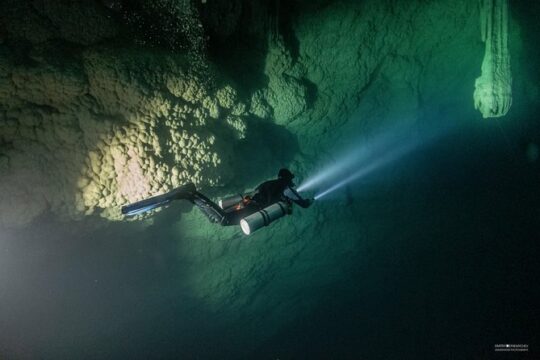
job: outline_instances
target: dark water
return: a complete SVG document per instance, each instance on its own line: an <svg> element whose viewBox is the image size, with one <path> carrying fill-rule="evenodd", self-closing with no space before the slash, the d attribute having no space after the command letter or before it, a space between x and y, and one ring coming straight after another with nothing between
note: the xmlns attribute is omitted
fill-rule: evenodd
<svg viewBox="0 0 540 360"><path fill-rule="evenodd" d="M288 354L283 358L365 358L369 359L470 358L494 359L493 345L501 343L529 344L534 355L534 344L538 344L540 314L538 304L540 299L537 286L540 231L540 179L539 164L527 162L523 145L524 139L539 132L536 124L520 135L515 126L504 124L500 128L492 123L478 125L476 130L447 137L403 165L402 174L408 172L407 181L393 184L397 201L389 208L371 204L361 216L381 225L367 232L375 241L358 250L357 263L350 267L350 277L340 280L335 286L321 291L322 303L314 313L302 319L267 342L262 353Z"/></svg>
<svg viewBox="0 0 540 360"><path fill-rule="evenodd" d="M538 280L540 273L540 158L533 162L526 154L532 143L540 147L540 107L516 98L510 115L502 119L460 118L458 128L430 146L372 177L349 192L357 216L370 225L351 254L346 276L334 279L330 284L305 294L317 305L305 315L291 314L292 323L287 322L262 340L242 330L253 320L245 316L231 322L226 309L211 312L192 295L185 283L190 265L178 261L178 245L182 240L170 225L180 214L178 206L157 216L154 226L144 229L134 224L113 224L104 229L90 230L90 225L59 222L47 216L29 228L2 234L0 253L0 356L7 359L172 359L359 359L480 359L503 358L492 351L495 343L529 344L529 354L508 354L510 358L540 358L540 298ZM533 39L539 29L537 23L525 15L528 5L514 2L513 9L523 20L530 67L526 76L538 78L538 50ZM329 200L320 206L343 206L343 202ZM268 324L263 321L256 325L263 330ZM326 226L334 226L330 217ZM450 114L446 120L457 120Z"/></svg>
<svg viewBox="0 0 540 360"><path fill-rule="evenodd" d="M368 195L359 188L352 192L352 202L395 196L395 201L367 202L368 206L357 214L373 225L367 231L368 241L363 241L350 256L360 259L349 266L348 275L317 291L316 308L307 315L297 318L261 343L250 343L250 334L242 333L242 321L229 324L222 314L204 310L183 286L186 266L176 260L178 238L167 226L170 214L157 219L155 225L141 232L129 225L117 225L95 232L69 227L46 218L32 229L8 235L2 249L1 278L5 287L1 293L3 315L1 325L3 353L9 358L145 358L366 358L370 359L467 358L492 358L494 343L526 343L531 347L530 355L536 353L540 315L538 305L540 194L539 162L530 162L526 156L526 144L538 140L538 128L535 118L519 122L500 121L500 128L494 121L470 123L468 131L451 134L391 169L400 174L399 180L389 179L385 170L375 176Z"/></svg>

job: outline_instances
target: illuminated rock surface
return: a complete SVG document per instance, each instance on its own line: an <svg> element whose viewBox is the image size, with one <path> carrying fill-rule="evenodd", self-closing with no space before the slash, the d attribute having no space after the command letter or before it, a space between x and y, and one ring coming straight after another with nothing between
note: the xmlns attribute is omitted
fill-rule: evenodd
<svg viewBox="0 0 540 360"><path fill-rule="evenodd" d="M412 2L403 12L398 4L384 2L354 6L339 3L319 9L314 4L301 14L291 30L297 38L297 48L287 48L289 34L279 35L273 27L269 35L258 35L267 46L262 69L268 82L240 98L234 85L227 83L210 64L205 55L200 24L192 7L163 0L155 4L117 10L114 5L63 6L62 2L18 3L5 12L8 41L28 41L35 45L24 51L8 46L0 54L1 69L2 139L7 175L0 180L3 196L0 221L7 226L28 223L48 208L60 216L77 219L95 213L112 220L120 220L119 206L172 188L189 181L205 188L228 184L233 176L235 144L246 137L248 118L271 120L296 135L303 152L312 156L323 144L331 144L340 137L351 114L362 114L365 134L378 124L396 121L395 114L410 122L417 121L420 93L429 95L439 90L428 82L451 63L440 54L427 57L431 50L444 45L448 51L472 42L477 19L464 14L476 14L476 6L465 4L450 11L443 2L423 6ZM123 25L144 30L134 38L142 49L99 45L104 41L126 31ZM499 63L505 58L489 55L491 68L488 92L497 97ZM443 15L449 19L433 31L441 36L423 36L423 42L415 42L416 33L431 32L430 23ZM458 72L471 72L469 57L450 64ZM183 54L170 54L163 50L144 48L149 41L178 50ZM164 24L161 31L154 29L141 14ZM53 39L87 45L70 49ZM308 172L300 157L293 170ZM29 20L24 25L13 19L26 13ZM186 23L184 30L173 27L175 18ZM399 15L380 18L389 9ZM347 27L351 36L337 36ZM21 194L37 200L31 202L22 200ZM486 25L487 33L492 34L497 29ZM35 184L23 178L39 179L40 184ZM434 74L423 80L422 73ZM380 31L386 34L384 41L379 36ZM66 22L59 21L61 16L69 18ZM221 26L214 18L212 26ZM80 21L78 28L70 21ZM254 135L249 141L257 143Z"/></svg>
<svg viewBox="0 0 540 360"><path fill-rule="evenodd" d="M121 205L163 192L190 181L202 186L221 185L231 177L231 144L245 136L245 105L237 101L231 87L216 88L199 75L191 73L178 65L185 60L164 55L137 54L126 52L89 51L82 54L82 62L71 64L64 72L43 60L30 66L15 66L8 55L3 57L4 65L2 99L4 106L1 141L6 145L5 156L8 162L9 170L1 182L2 192L8 199L2 202L4 216L10 207L22 208L29 216L16 216L15 222L26 223L39 213L37 209L50 207L53 212L77 218L99 211L101 215L110 219L120 219L118 210ZM18 200L16 195L22 191L37 200L36 203ZM34 186L18 176L34 178L48 185ZM11 220L2 218L8 226Z"/></svg>
<svg viewBox="0 0 540 360"><path fill-rule="evenodd" d="M482 64L482 75L476 80L474 96L475 106L482 114L484 118L504 116L509 110L512 103L512 78L510 64L510 56L508 43L509 39L509 12L507 0L486 0L481 2L481 30L482 40L486 45L484 58Z"/></svg>
<svg viewBox="0 0 540 360"><path fill-rule="evenodd" d="M504 1L493 0L498 10L495 21L474 1L260 1L234 0L129 2L116 0L82 2L13 0L0 6L0 231L8 240L0 244L0 284L9 290L0 294L0 324L0 357L13 358L318 358L359 358L346 352L360 346L368 357L440 358L441 341L462 330L439 320L447 316L472 316L477 309L485 319L504 309L481 306L500 293L488 289L471 304L455 293L477 288L492 271L504 271L490 260L472 256L504 247L491 239L508 234L486 222L503 223L508 212L527 208L521 187L510 206L479 206L498 199L499 189L514 190L506 181L519 178L512 167L502 175L484 171L509 144L500 140L500 130L480 121L482 116L501 116L511 106L509 52L513 59L514 110L522 111L539 99L536 78L521 68L528 58L517 21L504 8ZM214 226L188 203L176 204L135 221L121 221L120 205L161 193L192 180L212 199L252 188L286 166L296 173L299 184L320 166L337 161L340 149L370 143L375 133L403 125L412 139L422 127L456 127L447 135L457 142L419 152L418 158L430 164L427 168L401 160L378 177L352 186L306 210L296 207L291 215L245 238L238 229ZM538 138L531 132L522 155L529 166L536 166ZM463 173L481 182L460 192ZM457 340L450 340L460 358L469 358ZM477 246L469 242L469 233L487 241ZM27 305L25 300L39 298L40 305ZM428 337L438 323L437 340ZM481 20L485 44L478 39ZM536 216L532 209L523 222ZM456 152L457 161L445 159Z"/></svg>
<svg viewBox="0 0 540 360"><path fill-rule="evenodd" d="M193 52L183 55L170 55L160 51L100 48L96 47L70 49L50 41L59 37L69 42L75 37L81 44L97 43L116 34L116 26L105 8L95 5L67 6L61 2L38 2L32 5L19 4L9 9L6 24L9 36L15 41L20 37L35 44L21 63L21 55L9 47L3 48L0 57L2 82L0 86L2 155L7 169L0 180L0 192L2 196L0 222L6 226L26 224L47 209L61 216L77 219L96 212L109 219L120 219L119 206L166 190L190 181L204 187L224 184L231 178L232 148L236 141L245 137L247 106L238 100L235 90L226 84L218 85L216 72L193 61L206 62L203 56ZM28 13L29 21L23 25L14 16ZM192 44L199 41L198 34L186 33ZM67 17L69 21L61 21L61 16ZM85 33L87 28L97 33ZM50 27L42 30L43 23Z"/></svg>

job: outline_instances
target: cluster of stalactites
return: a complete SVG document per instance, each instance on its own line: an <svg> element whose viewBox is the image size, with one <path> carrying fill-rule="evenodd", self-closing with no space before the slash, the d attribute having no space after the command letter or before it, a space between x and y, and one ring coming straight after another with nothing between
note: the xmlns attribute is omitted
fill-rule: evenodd
<svg viewBox="0 0 540 360"><path fill-rule="evenodd" d="M482 39L485 43L485 53L481 69L482 73L480 77L476 79L474 96L475 108L481 112L484 118L493 117L500 117L505 115L511 107L512 99L511 85L512 81L510 66L510 56L508 46L508 0L480 0L481 10L480 8L481 16L480 18Z"/></svg>

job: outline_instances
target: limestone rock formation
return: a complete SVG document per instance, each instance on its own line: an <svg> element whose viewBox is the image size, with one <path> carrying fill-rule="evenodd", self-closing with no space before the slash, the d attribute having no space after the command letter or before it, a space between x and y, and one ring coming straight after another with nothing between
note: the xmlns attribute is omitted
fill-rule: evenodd
<svg viewBox="0 0 540 360"><path fill-rule="evenodd" d="M481 112L484 118L504 116L510 109L512 102L512 78L510 66L510 57L508 43L508 28L509 24L508 13L508 0L481 0L481 29L482 39L485 43L485 53L482 65L482 75L476 79L474 96L475 108Z"/></svg>
<svg viewBox="0 0 540 360"><path fill-rule="evenodd" d="M360 146L370 130L377 127L387 129L390 124L419 121L423 98L434 104L447 101L466 105L470 98L470 83L464 82L463 77L474 80L476 70L474 66L483 49L477 43L477 20L469 15L478 13L476 4L466 1L455 2L435 1L430 3L385 1L373 0L350 5L345 2L333 2L302 13L293 28L299 46L296 58L281 39L275 38L270 42L264 65L269 85L252 96L251 107L267 99L271 112L270 119L284 125L298 136L302 152L290 166L301 176L307 176L324 157L328 162L337 161L325 152L341 148L345 141L358 142L352 145ZM218 232L204 225L207 220L192 212L182 218L177 227L186 237L181 250L186 262L199 262L190 285L195 295L217 311L226 307L233 323L242 315L250 319L259 316L271 324L281 324L288 314L309 311L309 295L302 291L295 293L292 289L303 288L308 269L323 269L311 283L320 286L344 270L334 265L340 260L328 259L329 253L344 257L351 248L370 241L366 235L371 224L363 218L349 218L355 206L366 209L376 203L382 208L390 206L380 198L368 206L363 202L347 204L337 201L321 202L306 211L300 210L248 238L235 238L232 229L222 229ZM313 84L315 91L309 107L307 83ZM247 332L261 335L254 324ZM465 45L471 51L464 56L460 53ZM431 117L425 121L441 122L440 118ZM269 326L263 332L273 332ZM310 239L308 246L303 239ZM206 242L212 239L210 247Z"/></svg>
<svg viewBox="0 0 540 360"><path fill-rule="evenodd" d="M185 57L130 51L88 50L83 53L80 61L70 60L57 65L53 59L39 58L31 65L16 64L13 54L3 53L0 57L1 82L0 89L0 138L2 166L5 170L0 178L0 222L5 225L25 224L48 209L63 217L79 218L96 212L109 219L120 219L120 205L163 192L190 180L202 187L224 184L231 177L232 142L245 137L247 106L239 101L234 90L228 85L218 86L185 67Z"/></svg>
<svg viewBox="0 0 540 360"><path fill-rule="evenodd" d="M298 184L317 171L318 166L337 162L343 148L366 146L375 128L383 132L398 124L442 125L477 115L469 96L484 49L478 38L478 5L471 0L345 0L341 1L313 0L272 1L262 0L132 0L69 1L63 0L9 0L0 4L0 109L0 239L3 226L25 225L49 211L60 218L82 220L70 226L83 228L95 214L116 222L121 205L163 192L191 180L209 197L240 192L272 177L280 166L291 168ZM113 291L137 302L136 307L127 307L124 300L105 313L122 324L102 335L111 344L137 324L147 325L136 316L151 317L142 301L155 299L159 313L152 325L170 316L170 308L182 308L196 316L174 319L190 330L192 323L220 323L249 355L235 358L259 358L249 353L280 329L318 308L323 293L331 300L336 281L370 291L392 288L379 286L401 272L395 261L417 233L402 232L406 225L419 226L404 208L429 212L434 207L413 191L407 194L391 184L410 179L389 176L391 165L380 183L376 176L329 199L318 201L310 209L300 209L246 238L238 228L213 225L198 211L174 212L187 203L179 202L154 218L155 226L144 231L147 222L111 223L102 244L122 233L122 256L138 256L132 264L151 263L158 270L149 290L138 278L135 285L142 292ZM504 54L498 41L502 23L484 16L486 47L490 46L485 75L477 84L480 110L491 116L507 109L510 101ZM160 330L153 344L138 336L117 342L122 349L141 339L148 351L184 338L185 332ZM82 332L73 332L91 348L102 340L81 321ZM212 30L207 33L194 9L204 10ZM203 318L183 302L187 297L205 309ZM206 35L220 39L220 46L205 52ZM537 140L526 150L532 164L538 157ZM118 272L122 280L137 277L122 263ZM79 234L75 241L94 241L101 232ZM440 153L422 152L420 158L444 157L449 148ZM381 262L373 262L372 248L379 249ZM430 245L439 234L439 229L425 238ZM102 317L89 315L101 331ZM241 75L254 80L241 87ZM419 178L431 179L419 165ZM79 25L61 21L61 16L76 20ZM69 328L62 322L51 334ZM380 156L391 151L394 144L387 144ZM99 259L110 247L96 249ZM228 57L236 45L239 50L231 61ZM72 291L61 275L62 288ZM269 23L274 27L269 37L265 32ZM503 4L502 0L484 1L488 4ZM41 329L35 335L45 344ZM57 323L56 312L47 318ZM145 334L156 333L151 326Z"/></svg>
<svg viewBox="0 0 540 360"><path fill-rule="evenodd" d="M269 21L277 26L264 39L267 45L261 70L268 83L246 95L215 71L205 56L204 34L195 9L189 1L176 2L165 0L153 3L108 2L77 5L56 1L15 2L2 7L5 46L0 49L0 145L0 165L5 170L0 180L2 209L17 209L1 212L2 223L27 222L47 209L72 219L97 212L109 219L119 219L119 205L165 191L188 180L204 187L226 184L231 177L234 160L234 143L246 140L250 116L284 126L298 136L305 153L310 154L335 141L353 113L358 110L365 116L354 124L367 129L375 123L394 120L396 113L415 119L420 102L420 93L434 93L435 86L418 79L450 62L442 56L436 61L424 62L426 55L442 44L451 45L459 28L471 29L469 13L474 13L474 6L464 2L451 13L444 1L422 6L414 1L407 8L391 1L365 3L353 6L337 3L327 6L315 3L293 23L288 33L279 28L279 20ZM416 31L428 31L432 20L445 16L450 19L439 32L443 37L424 37L425 41L412 43ZM120 46L106 46L107 39L121 38L125 25L148 31L134 35L136 41ZM243 30L239 12L242 5L237 3L223 33L226 37ZM494 47L498 25L486 26L486 46ZM254 18L250 24L268 22L268 11L259 11L263 19ZM145 28L146 24L158 19L163 29ZM295 171L303 168L305 160L289 164ZM493 94L493 88L481 85L482 93ZM212 22L212 32L219 32L220 21ZM382 17L389 8L398 16ZM25 14L29 20L23 23L14 19ZM63 22L62 17L78 20L79 27L72 20ZM263 3L248 6L253 11ZM499 72L486 73L493 78ZM491 56L490 61L504 59ZM22 201L23 196L35 200ZM228 7L222 2L217 8ZM346 32L351 36L337 36Z"/></svg>
<svg viewBox="0 0 540 360"><path fill-rule="evenodd" d="M301 64L294 62L282 39L279 37L269 39L269 50L266 58L265 71L269 78L267 96L268 103L273 109L274 120L279 124L286 124L297 117L307 108L306 104L307 90L301 81L303 73Z"/></svg>
<svg viewBox="0 0 540 360"><path fill-rule="evenodd" d="M10 37L19 41L28 41L34 44L38 44L57 39L64 39L75 44L87 45L111 38L118 34L118 25L105 10L95 2L69 2L58 0L38 0L30 2L26 1L8 0L1 6L2 13L0 19Z"/></svg>

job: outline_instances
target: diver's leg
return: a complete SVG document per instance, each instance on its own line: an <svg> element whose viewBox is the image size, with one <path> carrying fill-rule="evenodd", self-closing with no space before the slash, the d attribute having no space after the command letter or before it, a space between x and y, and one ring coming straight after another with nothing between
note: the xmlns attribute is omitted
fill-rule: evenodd
<svg viewBox="0 0 540 360"><path fill-rule="evenodd" d="M188 183L174 190L167 194L169 198L177 200L183 199L191 202L196 205L211 222L226 225L228 224L226 213L216 204L204 195L196 190L196 186L192 183Z"/></svg>
<svg viewBox="0 0 540 360"><path fill-rule="evenodd" d="M211 222L218 223L223 226L240 225L240 220L261 209L254 203L249 204L243 208L235 211L229 211L227 212L222 209L216 204L205 196L199 192L195 192L190 200L203 212Z"/></svg>
<svg viewBox="0 0 540 360"><path fill-rule="evenodd" d="M192 196L189 200L197 206L209 220L213 223L218 223L225 226L227 225L231 225L228 218L228 214L215 203L199 192L195 191Z"/></svg>
<svg viewBox="0 0 540 360"><path fill-rule="evenodd" d="M191 184L192 187L189 192L189 196L182 195L182 198L187 199L197 206L206 217L213 223L218 223L223 226L239 225L241 219L261 209L256 204L252 203L237 211L225 211L211 200L201 193L195 190L195 186Z"/></svg>
<svg viewBox="0 0 540 360"><path fill-rule="evenodd" d="M193 183L188 183L172 190L166 193L155 196L130 204L123 206L121 209L122 214L129 216L137 215L166 205L174 200L185 199L189 200L193 197L193 193L197 191Z"/></svg>

